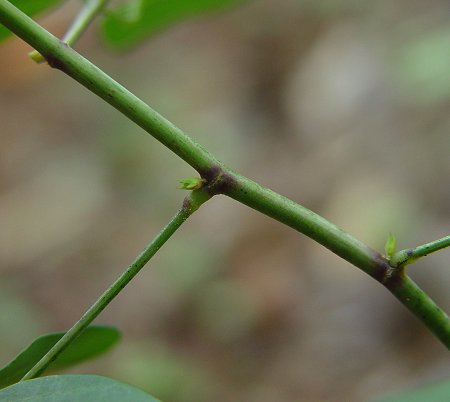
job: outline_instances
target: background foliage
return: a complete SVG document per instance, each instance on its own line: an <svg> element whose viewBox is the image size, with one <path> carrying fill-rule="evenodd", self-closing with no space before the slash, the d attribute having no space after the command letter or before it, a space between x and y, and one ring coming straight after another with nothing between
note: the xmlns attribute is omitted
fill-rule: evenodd
<svg viewBox="0 0 450 402"><path fill-rule="evenodd" d="M262 0L182 23L125 54L110 54L93 31L80 41L78 49L235 168L314 210L381 251L388 231L396 233L401 248L444 236L448 230L450 191L444 180L450 174L449 100L448 16L445 1L419 2L285 1ZM111 376L140 387L167 401L359 400L442 377L450 369L445 349L375 282L308 239L229 200L218 198L191 220L130 287L106 311L99 321L118 326L124 333L124 343L110 357L72 370ZM1 360L6 362L40 333L67 329L164 223L180 203L177 179L190 176L185 164L108 107L60 73L36 66L26 59L26 46L17 39L0 45L2 54L9 54L0 67L1 152L0 165L0 276ZM444 309L450 310L449 279L445 253L439 253L413 266L411 271ZM73 1L42 21L52 32L62 35L79 4Z"/></svg>

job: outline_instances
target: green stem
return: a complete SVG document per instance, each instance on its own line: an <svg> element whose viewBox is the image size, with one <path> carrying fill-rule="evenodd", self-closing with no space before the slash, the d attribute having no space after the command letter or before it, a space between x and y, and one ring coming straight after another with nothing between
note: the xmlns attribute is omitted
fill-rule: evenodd
<svg viewBox="0 0 450 402"><path fill-rule="evenodd" d="M86 31L90 24L95 18L105 7L109 0L87 0L84 5L80 12L76 17L66 33L61 40L72 47L75 44L84 32ZM39 64L45 61L45 59L40 53L36 51L30 52L29 57Z"/></svg>
<svg viewBox="0 0 450 402"><path fill-rule="evenodd" d="M445 237L431 242L423 245L418 246L414 248L407 249L394 253L390 260L390 265L393 267L397 267L404 266L413 262L422 257L450 246L450 235Z"/></svg>
<svg viewBox="0 0 450 402"><path fill-rule="evenodd" d="M85 313L75 324L46 354L22 379L21 381L32 379L40 375L64 350L75 339L85 330L88 326L139 272L163 245L187 219L190 215L194 212L206 201L211 197L208 193L202 190L197 190L189 194L186 198L182 207L166 226L141 253L131 264L126 270L99 298Z"/></svg>
<svg viewBox="0 0 450 402"><path fill-rule="evenodd" d="M344 259L361 269L382 284L415 315L450 349L450 320L446 313L406 275L403 269L391 267L386 258L314 212L271 190L263 187L249 179L226 169L222 174L222 193L289 226L313 239Z"/></svg>
<svg viewBox="0 0 450 402"><path fill-rule="evenodd" d="M440 308L434 302L424 291L420 289L412 279L405 274L404 269L399 269L387 286L394 296L399 300L411 311L415 314L420 321L427 326L444 345L450 350L450 320L447 314Z"/></svg>
<svg viewBox="0 0 450 402"><path fill-rule="evenodd" d="M287 225L310 237L370 275L385 286L450 348L450 335L449 318L399 268L390 266L387 260L378 253L310 210L224 167L216 158L168 121L90 62L53 36L5 0L0 0L0 22L43 54L51 66L64 72L109 103L145 130L197 170L206 182L205 188L212 194L222 193Z"/></svg>
<svg viewBox="0 0 450 402"><path fill-rule="evenodd" d="M95 19L98 14L102 12L109 0L87 0L85 5L75 19L64 36L62 40L64 42L71 46L73 46L87 29L92 21Z"/></svg>
<svg viewBox="0 0 450 402"><path fill-rule="evenodd" d="M15 7L8 0L0 0L0 22L28 43L46 58L49 65L62 71L99 96L141 127L198 171L205 171L218 161L207 151L170 122L159 114L144 102L63 42L52 35L29 17Z"/></svg>
<svg viewBox="0 0 450 402"><path fill-rule="evenodd" d="M366 245L314 212L271 190L266 188L239 174L229 171L224 175L229 177L229 185L225 187L225 194L232 198L285 224L313 239L341 257L360 268L365 272L382 282L382 274L376 261L382 257Z"/></svg>

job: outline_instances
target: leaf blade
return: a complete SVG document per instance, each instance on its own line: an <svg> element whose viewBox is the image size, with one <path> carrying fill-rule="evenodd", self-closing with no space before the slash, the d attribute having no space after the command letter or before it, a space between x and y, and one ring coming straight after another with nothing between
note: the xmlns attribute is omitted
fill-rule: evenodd
<svg viewBox="0 0 450 402"><path fill-rule="evenodd" d="M10 386L0 391L0 400L11 402L22 402L26 400L37 402L74 402L85 401L108 402L121 402L125 401L142 402L161 402L139 389L112 379L105 377L93 375L64 375L62 376L50 376L21 382Z"/></svg>
<svg viewBox="0 0 450 402"><path fill-rule="evenodd" d="M105 326L90 326L51 364L49 368L54 370L64 368L99 355L105 352L113 346L120 338L120 333L116 328ZM0 388L6 387L19 381L63 336L65 332L47 334L37 338L26 348L5 366L0 371Z"/></svg>
<svg viewBox="0 0 450 402"><path fill-rule="evenodd" d="M118 49L124 49L129 48L145 38L171 25L186 19L215 10L223 9L243 1L244 0L198 0L194 1L178 0L131 0L120 6L109 10L106 14L102 22L102 33L104 38L109 44Z"/></svg>
<svg viewBox="0 0 450 402"><path fill-rule="evenodd" d="M12 4L29 16L33 16L42 12L52 7L61 2L61 0L33 0L35 1L27 0L9 0ZM0 42L8 38L12 34L7 28L0 24Z"/></svg>

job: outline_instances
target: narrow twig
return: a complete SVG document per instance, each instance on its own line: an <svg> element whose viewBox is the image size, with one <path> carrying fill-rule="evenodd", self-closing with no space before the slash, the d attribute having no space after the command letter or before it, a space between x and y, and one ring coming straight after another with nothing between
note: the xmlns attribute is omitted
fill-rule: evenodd
<svg viewBox="0 0 450 402"><path fill-rule="evenodd" d="M197 190L192 192L186 197L182 207L166 226L141 253L126 270L99 298L74 325L20 381L32 379L40 375L65 349L73 340L77 338L120 292L138 273L163 245L187 219L190 215L198 209L200 205L209 199L210 195L205 190Z"/></svg>
<svg viewBox="0 0 450 402"><path fill-rule="evenodd" d="M226 195L287 225L315 240L330 250L364 271L383 285L434 333L449 350L450 348L450 320L446 313L424 292L408 277L402 268L391 267L387 259L361 242L315 213L281 195L261 186L247 178L228 170L224 170L222 174L223 179L222 190Z"/></svg>
<svg viewBox="0 0 450 402"><path fill-rule="evenodd" d="M198 171L207 169L218 162L210 153L140 99L66 44L51 34L29 17L6 0L0 0L0 22L42 54L51 67L61 70L107 102L137 124L193 167Z"/></svg>
<svg viewBox="0 0 450 402"><path fill-rule="evenodd" d="M445 248L450 246L450 235L445 237L426 244L415 247L416 248L405 249L395 253L390 259L390 265L393 267L398 267L407 265L412 263L418 259Z"/></svg>
<svg viewBox="0 0 450 402"><path fill-rule="evenodd" d="M137 124L198 171L205 182L204 188L212 195L222 193L293 228L315 240L330 250L358 267L384 285L450 349L450 319L400 268L390 266L388 260L364 244L314 212L228 169L206 150L175 126L89 61L52 35L5 0L0 0L0 22L44 55L50 66L59 69L99 96Z"/></svg>
<svg viewBox="0 0 450 402"><path fill-rule="evenodd" d="M90 24L102 11L109 1L110 0L87 0L67 31L61 41L73 47L80 37L86 31ZM29 53L29 57L37 63L41 63L45 62L45 58L37 51L35 50Z"/></svg>

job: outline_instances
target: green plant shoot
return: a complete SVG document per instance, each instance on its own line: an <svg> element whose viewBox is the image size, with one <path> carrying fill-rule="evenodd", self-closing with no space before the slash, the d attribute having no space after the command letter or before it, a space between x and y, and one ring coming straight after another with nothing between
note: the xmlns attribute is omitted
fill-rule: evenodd
<svg viewBox="0 0 450 402"><path fill-rule="evenodd" d="M202 188L205 182L205 180L200 178L188 178L180 180L179 181L180 185L179 189L188 190L196 190Z"/></svg>
<svg viewBox="0 0 450 402"><path fill-rule="evenodd" d="M396 245L397 241L395 236L394 234L390 232L386 241L385 246L385 254L388 259L390 259L394 254L396 250Z"/></svg>

